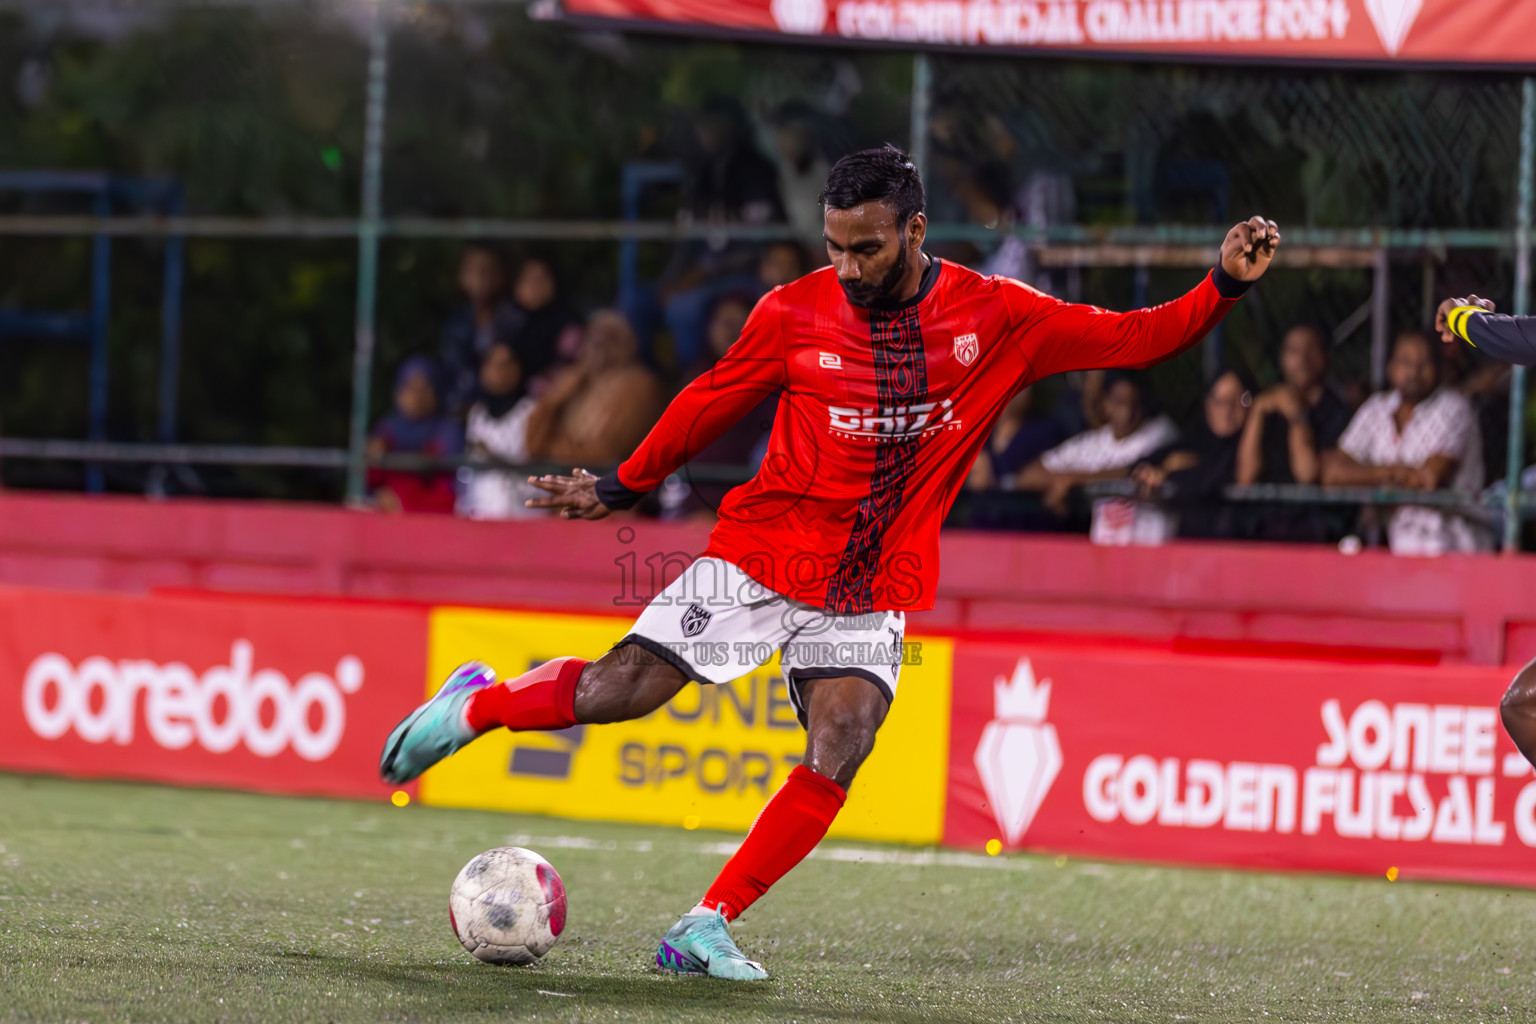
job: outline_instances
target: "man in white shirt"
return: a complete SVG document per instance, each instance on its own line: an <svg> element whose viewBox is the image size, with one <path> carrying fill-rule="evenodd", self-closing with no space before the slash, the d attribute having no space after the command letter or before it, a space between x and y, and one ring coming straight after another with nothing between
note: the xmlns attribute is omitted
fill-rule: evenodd
<svg viewBox="0 0 1536 1024"><path fill-rule="evenodd" d="M1423 332L1411 331L1397 336L1386 371L1393 390L1372 395L1357 412L1339 440L1338 449L1325 454L1320 481L1325 485L1390 487L1429 491L1447 488L1472 494L1482 488L1484 473L1480 432L1468 399L1456 391L1439 386L1438 352L1435 343ZM1460 516L1421 506L1402 506L1392 513L1387 532L1393 554L1429 556L1487 549L1489 539L1485 529Z"/></svg>
<svg viewBox="0 0 1536 1024"><path fill-rule="evenodd" d="M1175 440L1178 431L1167 417L1147 418L1146 398L1135 377L1121 373L1106 383L1103 401L1106 425L1079 434L1047 452L1020 472L1012 484L1013 489L1040 492L1047 508L1065 516L1071 489L1089 482L1126 477L1131 467L1151 453Z"/></svg>

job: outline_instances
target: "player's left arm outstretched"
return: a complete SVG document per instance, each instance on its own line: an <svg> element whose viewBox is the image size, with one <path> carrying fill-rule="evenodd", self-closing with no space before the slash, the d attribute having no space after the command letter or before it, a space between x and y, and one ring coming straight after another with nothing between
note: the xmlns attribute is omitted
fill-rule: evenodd
<svg viewBox="0 0 1536 1024"><path fill-rule="evenodd" d="M1281 243L1280 231L1274 222L1257 216L1233 226L1222 243L1218 265L1197 287L1180 298L1149 309L1120 313L1054 299L1022 284L1011 283L1005 293L1013 318L1016 335L1025 348L1034 379L1074 370L1147 367L1171 357L1196 344L1214 327L1242 294L1267 271Z"/></svg>

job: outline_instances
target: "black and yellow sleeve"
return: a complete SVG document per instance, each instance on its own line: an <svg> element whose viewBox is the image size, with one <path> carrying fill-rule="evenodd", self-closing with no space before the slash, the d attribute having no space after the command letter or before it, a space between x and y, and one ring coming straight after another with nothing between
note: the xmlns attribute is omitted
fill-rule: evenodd
<svg viewBox="0 0 1536 1024"><path fill-rule="evenodd" d="M1492 358L1527 366L1536 364L1536 318L1498 315L1476 306L1458 306L1447 315L1447 325L1454 334Z"/></svg>
<svg viewBox="0 0 1536 1024"><path fill-rule="evenodd" d="M1468 336L1467 329L1468 321L1473 314L1478 314L1488 312L1481 307L1473 305L1456 306L1447 317L1447 322L1452 333L1476 347L1476 343Z"/></svg>

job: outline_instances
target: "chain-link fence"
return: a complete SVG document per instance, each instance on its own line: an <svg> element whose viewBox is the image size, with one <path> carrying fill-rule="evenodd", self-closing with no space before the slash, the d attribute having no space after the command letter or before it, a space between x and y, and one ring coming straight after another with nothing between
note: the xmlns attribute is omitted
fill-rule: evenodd
<svg viewBox="0 0 1536 1024"><path fill-rule="evenodd" d="M1155 372L1156 389L1170 411L1189 414L1215 361L1239 362L1270 383L1279 335L1293 322L1317 322L1335 339L1334 373L1343 384L1371 385L1386 331L1425 324L1438 297L1475 290L1510 306L1521 101L1519 79L1506 75L1183 66L932 55L924 142L936 251L974 264L991 260L1010 228L1032 238L1030 272L1069 297L1117 308L1162 301L1190 285L1196 261L1168 256L1178 242L1209 246L1215 228L1260 211L1282 223L1290 243L1312 233L1314 264L1279 267L1224 325L1219 352L1194 353ZM0 170L92 170L120 181L174 181L188 216L237 218L188 238L179 308L178 392L164 431L165 240L113 241L102 351L48 337L48 324L13 316L0 344L0 426L9 437L339 447L348 443L371 4L204 6L13 3L0 16ZM676 252L669 239L699 160L703 112L726 108L778 178L788 224L779 231L814 244L813 180L829 159L858 145L912 142L913 56L876 50L805 49L572 31L531 17L523 4L419 4L379 7L390 21L374 381L381 384L406 354L432 351L455 296L456 257L466 237L491 238L511 260L540 253L554 264L567 302L582 313L616 302L629 282L654 280ZM0 309L48 313L99 309L90 289L103 255L89 233L48 238L0 224ZM337 498L342 481L330 468L200 469L197 485L216 493ZM0 189L0 220L104 212L99 195ZM2 472L10 485L80 486L80 467L60 461L7 461ZM110 470L109 486L142 489L145 469ZM142 213L121 197L104 211L118 218ZM367 413L382 413L389 396L374 386ZM1354 228L1420 233L1361 237ZM661 341L657 365L676 375ZM1135 244L1105 245L1112 230Z"/></svg>

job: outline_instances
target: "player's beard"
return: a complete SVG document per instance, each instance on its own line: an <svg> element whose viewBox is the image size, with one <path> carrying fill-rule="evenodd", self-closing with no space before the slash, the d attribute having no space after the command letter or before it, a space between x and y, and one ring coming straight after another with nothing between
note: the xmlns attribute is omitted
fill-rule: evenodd
<svg viewBox="0 0 1536 1024"><path fill-rule="evenodd" d="M898 294L908 268L908 248L902 244L897 258L892 267L882 279L875 283L839 281L852 305L868 308L881 308L898 304Z"/></svg>

